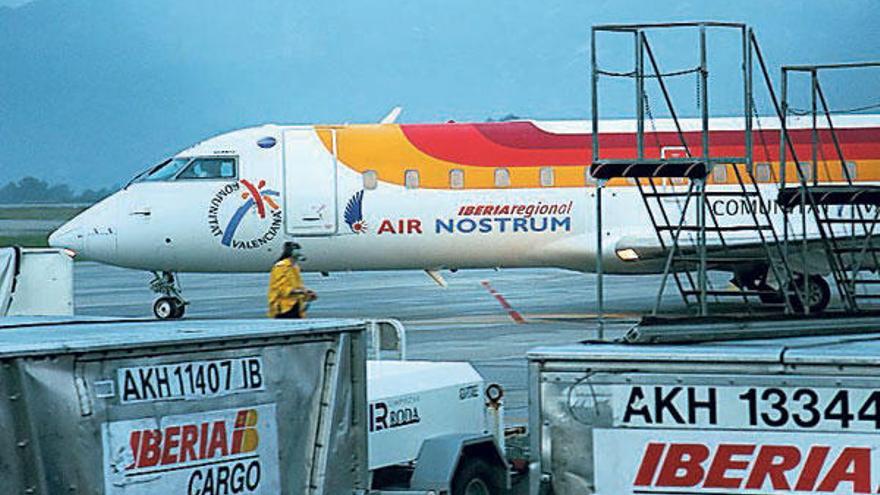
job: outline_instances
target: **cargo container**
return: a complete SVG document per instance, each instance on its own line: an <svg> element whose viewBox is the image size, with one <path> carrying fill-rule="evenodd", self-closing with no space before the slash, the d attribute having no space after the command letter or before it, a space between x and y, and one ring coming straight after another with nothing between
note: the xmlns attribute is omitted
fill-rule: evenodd
<svg viewBox="0 0 880 495"><path fill-rule="evenodd" d="M500 402L485 399L485 382L468 363L403 361L405 334L400 323L350 320L185 320L172 322L94 319L64 320L10 318L0 322L0 476L4 493L137 495L320 494L412 493L497 494L509 484L501 444ZM367 362L368 348L377 360Z"/></svg>
<svg viewBox="0 0 880 495"><path fill-rule="evenodd" d="M530 493L555 495L696 494L832 493L837 494L878 493L880 477L880 333L792 337L678 345L664 344L591 343L534 349L528 353L530 372Z"/></svg>

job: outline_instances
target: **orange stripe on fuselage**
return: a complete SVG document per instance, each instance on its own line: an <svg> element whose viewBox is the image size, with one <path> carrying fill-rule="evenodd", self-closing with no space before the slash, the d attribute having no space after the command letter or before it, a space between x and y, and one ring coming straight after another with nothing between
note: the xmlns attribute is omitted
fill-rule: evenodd
<svg viewBox="0 0 880 495"><path fill-rule="evenodd" d="M540 188L540 168L552 167L554 171L554 187L583 187L586 182L586 169L591 160L591 134L555 134L540 129L530 122L471 124L385 124L318 127L317 132L328 151L332 149L331 129L336 129L338 160L358 173L374 169L381 181L403 186L406 170L418 170L421 188L450 189L449 171L456 169L464 171L466 189L494 188L494 170L501 167L509 169L511 188ZM880 181L880 127L838 129L838 136L847 160L858 161L858 181ZM635 153L635 135L631 133L603 133L600 138L600 149L603 158L632 158ZM828 131L820 131L819 180L841 180L843 175ZM779 131L767 130L754 134L754 161L771 163L776 176L778 169ZM710 140L712 156L736 156L744 154L743 131L711 131ZM682 146L678 134L671 132L649 133L645 137L645 157L658 159L662 147ZM811 158L811 130L792 130L792 137L799 160L805 161ZM687 132L684 138L693 155L701 154L700 132ZM724 182L710 179L710 183L736 183L732 170ZM796 177L793 163L787 167L787 177ZM630 185L626 180L613 180L611 186Z"/></svg>
<svg viewBox="0 0 880 495"><path fill-rule="evenodd" d="M404 185L405 170L418 170L421 188L444 189L449 188L449 172L453 169L463 169L466 177L466 186L470 188L491 187L494 181L493 168L473 167L436 158L423 152L411 144L401 130L399 125L390 124L378 125L361 125L336 128L337 157L343 164L360 173L370 170L376 171L380 180L395 184ZM319 136L328 151L332 150L332 137L329 129L323 128L318 130ZM523 183L532 183L530 175L537 175L537 171L520 170L516 174L516 181Z"/></svg>

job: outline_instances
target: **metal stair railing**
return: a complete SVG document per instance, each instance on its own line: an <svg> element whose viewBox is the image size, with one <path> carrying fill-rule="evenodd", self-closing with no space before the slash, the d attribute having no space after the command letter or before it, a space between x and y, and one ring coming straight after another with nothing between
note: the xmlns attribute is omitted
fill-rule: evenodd
<svg viewBox="0 0 880 495"><path fill-rule="evenodd" d="M834 253L836 243L832 236L827 233L820 221L820 216L816 201L811 191L806 187L807 183L801 168L798 164L795 168L801 185L802 216L805 220L808 210L812 213L816 222L820 242L828 260L829 268L838 288L838 292L848 308L852 307L852 299L846 289L839 283L842 277L839 261ZM787 129L787 122L784 109L780 104L775 91L763 56L753 31L749 33L749 42L757 60L774 110L780 122L781 131L780 156L780 179L783 189L779 191L781 195L785 186L785 169L786 165L785 154L786 149L790 150L795 163L799 164L792 139ZM809 293L809 277L805 275L803 292L798 291L798 295L805 313L809 313L808 297ZM788 240L788 210L783 208L784 215L783 240L784 251L787 256ZM806 228L804 228L803 261L806 265L807 239ZM783 95L786 90L786 81L783 77Z"/></svg>
<svg viewBox="0 0 880 495"><path fill-rule="evenodd" d="M801 168L797 166L800 184L796 191L787 191L784 199L791 205L783 211L787 214L793 206L796 192L800 194L802 210L808 200L815 213L817 228L821 236L827 229L828 243L823 243L838 290L842 294L847 311L859 311L859 299L879 299L880 295L859 292L858 287L879 284L879 280L859 278L866 260L870 259L874 270L880 265L874 241L876 226L880 219L880 190L875 186L861 186L855 183L848 167L833 119L831 110L818 78L819 71L825 69L843 69L880 67L880 62L854 63L804 66L787 66L782 68L783 88L786 90L789 72L808 72L811 76L811 89L812 141L813 186L803 180ZM830 135L845 182L844 186L819 186L818 181L818 150L824 155L821 145L818 127L819 104L827 125L826 134ZM784 164L786 149L790 149L793 159L799 164L787 126L783 124L783 135L785 139L780 152ZM836 219L829 214L829 206L850 206L850 218L844 218L841 212ZM780 118L787 117L789 111L786 91L784 91ZM874 208L873 218L868 216L868 205ZM849 236L840 232L850 225ZM829 169L828 174L829 182L834 180ZM803 237L805 246L807 234L804 228ZM843 225L844 229L834 229ZM861 242L856 241L861 236Z"/></svg>
<svg viewBox="0 0 880 495"><path fill-rule="evenodd" d="M602 237L601 204L602 190L610 178L634 178L660 248L665 256L661 285L654 307L655 315L659 309L668 279L672 277L685 304L690 307L695 297L701 315L708 315L707 297L736 296L748 304L750 297L780 296L788 313L793 310L791 295L804 304L807 293L790 283L794 278L787 251L781 242L753 170L752 133L754 102L752 98L753 60L757 55L766 72L753 31L743 24L704 22L594 26L592 30L592 161L590 172L599 185L596 190L597 232L597 305L601 330L602 312ZM711 156L709 149L708 74L706 33L709 28L737 29L741 34L745 156ZM607 159L600 156L598 98L599 76L633 78L636 86L636 157L624 159ZM664 28L698 28L700 64L694 69L689 68L663 73L644 31ZM683 130L665 78L697 73L697 100L701 114L700 155L695 156ZM597 60L597 31L633 34L635 52L634 71L613 72L600 69ZM644 85L646 79L656 80L675 128L675 134L684 152L684 157L665 158ZM710 287L707 270L718 267L730 267L739 260L753 264L757 275L734 270L734 283L741 290L716 290ZM709 198L722 197L740 198L745 207L744 217L720 219L709 203ZM660 158L648 158L645 153L645 113L654 129L653 135L660 152ZM707 188L708 178L715 167L725 167L723 187L713 190ZM660 190L658 181L675 178L688 179L687 191L676 191L673 180L671 190ZM766 278L771 275L779 285L779 291L768 288ZM645 56L653 72L645 74ZM771 92L773 84L767 79Z"/></svg>

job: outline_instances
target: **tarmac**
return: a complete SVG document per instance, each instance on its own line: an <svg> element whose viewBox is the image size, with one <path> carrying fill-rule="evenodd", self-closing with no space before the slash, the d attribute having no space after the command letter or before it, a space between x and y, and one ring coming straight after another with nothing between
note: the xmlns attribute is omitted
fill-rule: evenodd
<svg viewBox="0 0 880 495"><path fill-rule="evenodd" d="M320 295L309 310L309 317L397 318L407 327L408 359L443 360L465 360L471 362L488 381L502 384L504 390L507 424L525 423L527 416L527 350L538 346L573 343L597 338L595 275L551 269L516 269L512 270L469 270L443 274L449 285L443 289L420 271L332 273L327 277L310 273L304 274L304 282ZM75 266L75 301L77 314L93 316L152 317L152 304L156 296L148 290L149 273L78 261ZM265 318L267 274L181 274L180 279L184 295L190 301L185 318ZM611 317L606 326L605 338L619 337L641 316L652 309L660 282L660 276L605 276L605 311ZM685 309L674 287L668 287L663 309L681 312Z"/></svg>

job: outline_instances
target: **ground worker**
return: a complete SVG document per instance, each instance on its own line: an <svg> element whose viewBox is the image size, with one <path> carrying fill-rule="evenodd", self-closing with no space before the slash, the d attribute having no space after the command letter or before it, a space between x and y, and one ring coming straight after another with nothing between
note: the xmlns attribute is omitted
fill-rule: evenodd
<svg viewBox="0 0 880 495"><path fill-rule="evenodd" d="M300 248L299 244L292 242L285 242L280 258L271 269L268 294L268 317L273 318L305 318L308 304L317 298L316 294L304 286L298 262L300 256L298 252Z"/></svg>

